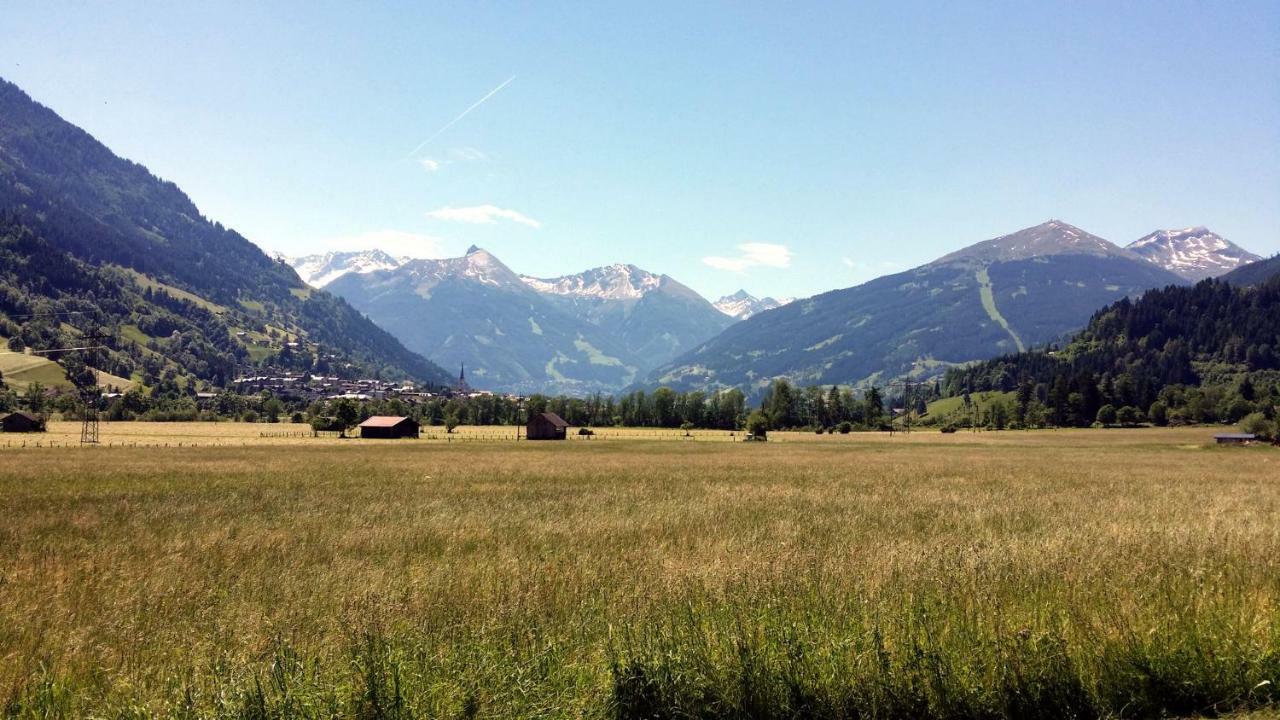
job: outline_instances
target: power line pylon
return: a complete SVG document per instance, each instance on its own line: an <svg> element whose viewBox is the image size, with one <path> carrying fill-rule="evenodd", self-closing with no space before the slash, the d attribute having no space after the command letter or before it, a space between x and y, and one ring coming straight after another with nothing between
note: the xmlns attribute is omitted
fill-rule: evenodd
<svg viewBox="0 0 1280 720"><path fill-rule="evenodd" d="M98 444L100 437L100 423L99 402L101 395L100 370L98 366L98 351L104 346L91 344L107 340L110 336L99 331L90 333L86 332L80 337L88 346L85 351L93 353L87 356L94 364L85 363L93 374L93 382L79 387L82 413L81 445Z"/></svg>
<svg viewBox="0 0 1280 720"><path fill-rule="evenodd" d="M913 385L918 385L918 383L914 383L909 376L902 380L890 383L890 387L895 387L902 388L903 394L904 420L904 431L909 435L911 431L911 419L913 408L911 401L911 392Z"/></svg>

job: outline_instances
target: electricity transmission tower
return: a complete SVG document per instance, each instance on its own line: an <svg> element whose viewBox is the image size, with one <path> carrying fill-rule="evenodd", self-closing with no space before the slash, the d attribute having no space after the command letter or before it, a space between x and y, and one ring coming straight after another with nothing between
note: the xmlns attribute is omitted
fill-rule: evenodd
<svg viewBox="0 0 1280 720"><path fill-rule="evenodd" d="M903 395L904 419L904 430L908 435L911 430L911 420L914 409L912 405L912 388L920 383L914 383L908 376L902 380L893 382L889 384L890 387L901 388Z"/></svg>
<svg viewBox="0 0 1280 720"><path fill-rule="evenodd" d="M82 330L77 338L79 343L76 347L53 348L41 350L28 350L33 355L58 355L70 352L78 352L85 353L85 373L75 375L70 378L77 390L80 397L82 415L81 444L97 444L99 440L99 412L100 388L99 351L108 347L100 343L112 337L99 329L91 331ZM86 315L84 311L46 311L27 314L9 315L11 319L25 319L30 322L38 318L53 318ZM91 380L85 377L91 372Z"/></svg>
<svg viewBox="0 0 1280 720"><path fill-rule="evenodd" d="M92 372L92 382L86 382L84 377L76 379L80 394L82 410L81 444L98 444L100 435L99 430L100 421L99 412L99 402L101 395L99 351L105 347L97 343L109 339L110 336L99 331L83 333L80 338L86 345L84 351L91 354L86 355L86 369Z"/></svg>

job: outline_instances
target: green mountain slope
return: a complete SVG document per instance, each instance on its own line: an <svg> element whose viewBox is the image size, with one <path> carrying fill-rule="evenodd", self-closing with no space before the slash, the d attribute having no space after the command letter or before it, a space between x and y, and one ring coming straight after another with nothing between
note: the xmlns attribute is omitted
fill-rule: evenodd
<svg viewBox="0 0 1280 720"><path fill-rule="evenodd" d="M1280 255L1260 260L1240 267L1220 277L1222 281L1235 285L1242 286L1258 285L1277 275L1280 275Z"/></svg>
<svg viewBox="0 0 1280 720"><path fill-rule="evenodd" d="M238 366L267 363L350 374L382 374L444 384L449 374L403 346L339 298L307 287L290 267L272 259L239 234L203 217L188 197L172 183L158 179L140 165L118 157L84 131L68 123L12 85L0 79L0 311L8 317L0 333L8 337L22 333L27 344L57 346L76 337L74 318L87 327L109 326L114 335L111 364L121 372L168 370L213 383L225 383Z"/></svg>
<svg viewBox="0 0 1280 720"><path fill-rule="evenodd" d="M773 379L783 377L802 384L870 384L909 374L918 377L936 376L949 367L1057 340L1084 324L1098 306L1151 288L1180 283L1182 279L1066 223L1054 221L965 248L926 266L796 302L751 317L650 375L647 384L691 388L739 387L754 395L763 391Z"/></svg>
<svg viewBox="0 0 1280 720"><path fill-rule="evenodd" d="M1023 407L1018 411L1038 424L1085 425L1093 423L1104 405L1133 408L1159 422L1179 417L1192 422L1236 421L1253 411L1267 411L1280 400L1280 274L1254 286L1233 285L1220 280L1150 291L1135 302L1125 298L1095 313L1087 326L1059 351L1035 351L1008 355L947 373L942 385L944 394L955 397L966 391L1018 391Z"/></svg>

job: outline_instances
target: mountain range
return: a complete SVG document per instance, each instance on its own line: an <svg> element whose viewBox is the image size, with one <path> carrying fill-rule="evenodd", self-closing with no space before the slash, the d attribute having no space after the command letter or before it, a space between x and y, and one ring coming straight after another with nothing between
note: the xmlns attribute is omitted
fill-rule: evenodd
<svg viewBox="0 0 1280 720"><path fill-rule="evenodd" d="M66 347L86 330L108 330L108 348L96 362L115 375L149 381L168 376L224 385L241 367L273 362L303 370L416 379L428 383L449 383L448 373L405 347L341 299L307 286L287 264L273 260L243 236L205 217L175 184L161 180L140 165L121 158L84 131L34 101L13 84L0 80L0 314L0 334L15 347Z"/></svg>
<svg viewBox="0 0 1280 720"><path fill-rule="evenodd" d="M325 287L345 299L414 350L449 368L465 366L473 385L512 392L582 393L615 391L635 382L650 370L717 334L734 321L692 290L671 278L621 263L556 278L536 278L515 273L488 251L474 246L457 258L394 260L394 267L378 267L390 258L384 254L350 256L340 267L332 258L295 258L294 267L315 269L308 274L315 279L330 279Z"/></svg>
<svg viewBox="0 0 1280 720"><path fill-rule="evenodd" d="M645 281L652 282L658 276L631 265L617 265L592 269L578 274L550 280L521 275L521 279L536 290L553 295L574 295L621 299L627 296L638 297L646 290ZM399 267L413 259L405 256L396 257L379 249L361 251L331 251L321 254L291 257L280 254L276 255L294 268L305 282L316 288L323 288L340 277L349 273L362 274ZM741 289L735 293L723 296L711 304L728 317L740 320L791 302L794 298L775 299L771 297L758 298Z"/></svg>
<svg viewBox="0 0 1280 720"><path fill-rule="evenodd" d="M756 298L742 290L712 303L673 278L622 263L552 279L516 274L490 252L474 247L457 259L409 259L377 251L339 252L286 260L269 257L243 236L205 217L177 186L116 155L92 137L0 79L0 339L16 347L62 347L88 329L107 328L110 337L101 368L123 378L195 380L222 385L243 368L272 366L307 371L413 378L428 383L447 384L464 362L474 385L503 391L579 393L671 385L681 389L739 387L755 393L779 376L805 383L861 385L907 376L934 377L946 368L1059 340L1083 326L1098 307L1151 289L1218 276L1246 285L1255 256L1202 227L1155 232L1122 248L1058 219L975 244L908 271L797 301Z"/></svg>
<svg viewBox="0 0 1280 720"><path fill-rule="evenodd" d="M775 377L822 384L868 384L902 376L933 377L951 366L1062 339L1083 325L1098 306L1154 288L1220 275L1257 257L1204 228L1156 231L1124 248L1064 222L1053 220L1015 233L970 245L914 270L799 301L756 298L743 290L710 303L677 281L628 265L612 265L550 280L516 274L487 252L474 247L463 259L408 260L377 251L327 254L289 260L302 276L341 295L418 352L449 366L467 364L478 384L501 390L575 392L669 385L682 389L734 387L760 391Z"/></svg>
<svg viewBox="0 0 1280 720"><path fill-rule="evenodd" d="M650 374L643 384L681 389L739 387L757 395L779 376L804 384L867 385L904 377L935 377L949 367L1059 340L1083 325L1096 309L1125 296L1136 296L1151 288L1186 283L1186 279L1151 260L1059 220L1051 221L973 245L906 272L882 277L855 287L824 293L747 319Z"/></svg>

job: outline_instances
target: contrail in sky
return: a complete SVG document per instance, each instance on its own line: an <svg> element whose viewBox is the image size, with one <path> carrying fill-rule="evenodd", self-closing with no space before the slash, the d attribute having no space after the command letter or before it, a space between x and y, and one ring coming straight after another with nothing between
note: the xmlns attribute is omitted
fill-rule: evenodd
<svg viewBox="0 0 1280 720"><path fill-rule="evenodd" d="M504 88L514 80L517 76L513 75L483 96L477 101L422 142L403 158L408 160L435 139L465 117L470 113Z"/></svg>

